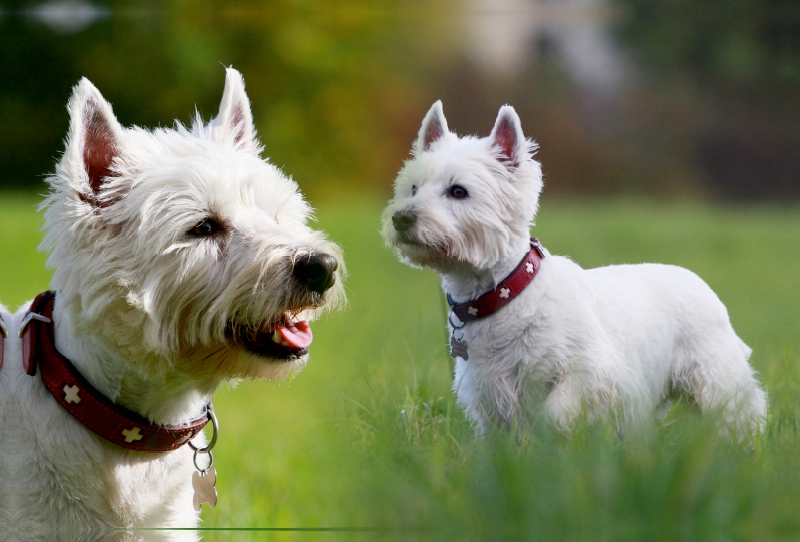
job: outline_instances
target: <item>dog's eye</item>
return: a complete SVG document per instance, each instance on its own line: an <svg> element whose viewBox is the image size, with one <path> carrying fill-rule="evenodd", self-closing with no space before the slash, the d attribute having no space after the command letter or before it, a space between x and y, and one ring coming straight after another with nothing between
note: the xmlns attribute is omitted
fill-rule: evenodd
<svg viewBox="0 0 800 542"><path fill-rule="evenodd" d="M411 194L412 196L416 195L418 189L416 185L413 185L412 187Z"/></svg>
<svg viewBox="0 0 800 542"><path fill-rule="evenodd" d="M466 199L469 195L466 189L459 185L453 185L448 192L450 196L456 199Z"/></svg>
<svg viewBox="0 0 800 542"><path fill-rule="evenodd" d="M198 237L206 237L211 236L223 229L218 222L211 218L207 218L187 232L190 235Z"/></svg>

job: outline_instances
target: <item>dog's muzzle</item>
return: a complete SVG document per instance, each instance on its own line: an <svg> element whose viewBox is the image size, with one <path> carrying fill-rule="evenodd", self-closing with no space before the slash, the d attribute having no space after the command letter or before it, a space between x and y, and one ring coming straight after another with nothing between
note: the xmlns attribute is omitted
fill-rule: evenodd
<svg viewBox="0 0 800 542"><path fill-rule="evenodd" d="M335 284L336 278L335 273L338 267L338 262L336 258L328 254L322 253L313 253L305 257L301 257L296 260L292 272L294 279L300 284L309 290L321 294L328 290Z"/></svg>
<svg viewBox="0 0 800 542"><path fill-rule="evenodd" d="M410 211L396 211L392 217L393 226L397 232L406 232L416 223L417 215Z"/></svg>

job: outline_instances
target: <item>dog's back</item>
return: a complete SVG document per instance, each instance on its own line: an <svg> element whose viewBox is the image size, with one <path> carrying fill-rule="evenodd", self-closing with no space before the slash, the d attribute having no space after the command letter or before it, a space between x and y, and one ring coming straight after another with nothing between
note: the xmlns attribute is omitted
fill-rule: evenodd
<svg viewBox="0 0 800 542"><path fill-rule="evenodd" d="M756 380L748 361L752 351L735 333L725 306L709 286L693 272L677 266L653 264L611 266L585 270L586 280L592 284L597 314L623 357L632 361L639 360L657 401L671 391L683 392L693 399L703 411L719 408L730 423L745 431L761 425L767 416L765 394Z"/></svg>

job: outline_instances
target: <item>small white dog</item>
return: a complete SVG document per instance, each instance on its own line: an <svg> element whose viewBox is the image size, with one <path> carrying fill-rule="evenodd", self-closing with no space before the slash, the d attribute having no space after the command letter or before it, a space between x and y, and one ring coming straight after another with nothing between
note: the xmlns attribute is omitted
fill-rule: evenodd
<svg viewBox="0 0 800 542"><path fill-rule="evenodd" d="M132 539L144 536L133 528L195 527L201 502L215 502L214 470L207 470L209 456L200 454L195 471L191 446L184 446L211 416L206 411L208 399L221 382L240 378L283 379L305 366L312 337L306 320L343 299L341 250L306 224L312 212L293 181L262 158L241 74L229 68L219 113L208 125L198 116L190 129L177 123L173 129L122 128L98 90L85 78L76 86L68 107L71 121L65 152L49 182L51 192L45 203L45 249L52 250L48 263L54 270L51 293L12 314L0 306L6 333L0 377L0 540L94 540L106 537ZM147 538L196 539L196 533L148 531ZM199 434L192 444L204 447L206 440Z"/></svg>
<svg viewBox="0 0 800 542"><path fill-rule="evenodd" d="M531 157L536 145L523 136L518 116L510 105L501 108L489 138L459 137L449 131L439 101L427 113L409 158L395 181L394 196L383 214L382 235L402 260L410 265L433 268L440 274L452 308L450 316L451 352L457 361L453 387L460 405L482 434L491 426L527 428L540 416L566 431L581 417L614 416L620 430L651 418L654 409L674 392L688 394L703 412L721 410L728 429L745 432L760 428L766 417L766 398L748 362L751 351L734 333L725 306L702 280L684 268L654 264L611 266L586 271L565 257L552 256L529 237L542 185L541 165Z"/></svg>

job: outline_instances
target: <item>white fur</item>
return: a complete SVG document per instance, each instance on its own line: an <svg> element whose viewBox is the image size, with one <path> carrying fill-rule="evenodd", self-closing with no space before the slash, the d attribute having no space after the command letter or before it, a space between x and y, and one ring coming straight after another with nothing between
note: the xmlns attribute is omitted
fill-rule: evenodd
<svg viewBox="0 0 800 542"><path fill-rule="evenodd" d="M620 428L636 426L652 418L653 411L675 391L690 396L703 412L722 411L726 431L737 430L740 435L762 427L766 414L766 398L748 362L751 351L734 333L725 307L703 280L684 268L654 264L612 266L585 270L566 258L547 254L534 281L507 306L490 316L466 324L463 330L469 349L469 361L458 357L453 387L460 405L482 434L491 426L526 428L541 417L567 432L581 418L613 417ZM491 290L514 269L529 249L529 229L536 214L542 183L541 166L531 157L536 145L523 137L518 116L510 106L501 107L493 132L488 138L462 137L448 131L439 101L426 115L412 154L395 180L394 195L383 215L383 236L404 263L433 268L442 276L444 290L462 303ZM395 213L412 214L417 220L404 234L396 230L392 219ZM448 194L454 184L466 189L470 197L458 200Z"/></svg>
<svg viewBox="0 0 800 542"><path fill-rule="evenodd" d="M198 116L190 129L177 123L173 129L122 128L109 105L86 78L76 86L69 104L71 123L65 152L49 182L51 191L44 204L46 236L41 248L51 250L48 265L54 269L52 289L57 291L54 313L56 346L98 390L112 400L160 424L180 423L197 417L207 399L222 381L247 377L282 379L303 369L308 355L290 360L267 359L244 350L237 337L276 320L286 313L309 319L342 298L341 276L326 294L313 294L295 284L291 275L295 259L316 251L334 255L342 267L340 249L307 225L312 212L293 181L261 157L242 77L229 68L219 116L206 126ZM17 331L29 304L13 314L0 306L9 331L0 383L0 539L57 539L86 540L137 527L193 527L199 519L192 506L192 453L188 446L171 453L128 452L94 435L57 404L39 378L24 374ZM113 142L112 174L93 187L88 172L90 129ZM219 236L196 238L187 232L210 216L225 228ZM196 539L194 532L148 533L168 539ZM132 540L140 535L125 533L114 536Z"/></svg>

